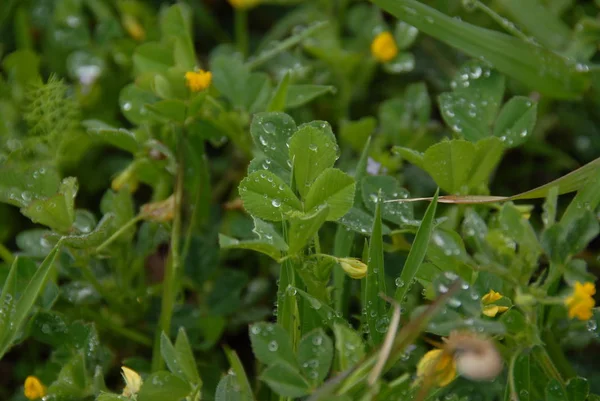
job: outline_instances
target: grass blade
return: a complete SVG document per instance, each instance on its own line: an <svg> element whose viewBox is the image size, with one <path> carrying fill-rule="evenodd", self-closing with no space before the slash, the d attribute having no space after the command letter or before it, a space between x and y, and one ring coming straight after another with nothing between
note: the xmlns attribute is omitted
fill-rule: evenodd
<svg viewBox="0 0 600 401"><path fill-rule="evenodd" d="M428 207L416 234L414 241L410 249L409 254L398 280L398 284L395 295L395 300L401 305L409 289L410 284L415 277L419 268L423 262L429 242L433 228L433 223L436 211L439 188Z"/></svg>
<svg viewBox="0 0 600 401"><path fill-rule="evenodd" d="M369 328L370 336L374 345L379 345L383 339L383 335L387 330L389 319L386 315L386 308L384 300L378 295L381 293L385 294L385 279L383 255L383 243L381 213L381 201L378 201L376 208L374 222L369 246L368 257L368 271L365 280L365 296L363 299L363 307L366 312L366 320Z"/></svg>
<svg viewBox="0 0 600 401"><path fill-rule="evenodd" d="M423 32L460 50L473 57L484 59L499 71L524 83L539 92L550 97L567 99L579 97L588 87L590 82L586 67L580 68L563 57L549 50L503 33L475 26L453 18L415 0L372 0L373 3Z"/></svg>

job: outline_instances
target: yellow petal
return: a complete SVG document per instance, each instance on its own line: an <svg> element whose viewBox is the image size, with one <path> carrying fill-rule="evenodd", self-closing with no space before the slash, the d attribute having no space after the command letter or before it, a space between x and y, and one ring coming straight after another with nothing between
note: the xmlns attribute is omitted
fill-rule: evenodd
<svg viewBox="0 0 600 401"><path fill-rule="evenodd" d="M482 297L482 301L484 304L488 304L497 301L504 297L500 294L501 293L494 291L495 290L490 290L488 294L487 294Z"/></svg>
<svg viewBox="0 0 600 401"><path fill-rule="evenodd" d="M431 376L435 384L440 387L444 387L454 380L456 376L456 366L454 360L450 354L440 349L435 349L426 353L419 362L417 366L417 374L418 378L422 379L426 376Z"/></svg>
<svg viewBox="0 0 600 401"><path fill-rule="evenodd" d="M138 393L141 387L143 381L138 373L131 369L124 366L122 366L122 375L126 384L124 389L122 395L126 396L130 396Z"/></svg>
<svg viewBox="0 0 600 401"><path fill-rule="evenodd" d="M339 258L338 261L343 270L352 278L356 279L360 279L365 277L367 273L368 268L366 264L359 260L354 258Z"/></svg>
<svg viewBox="0 0 600 401"><path fill-rule="evenodd" d="M393 35L389 32L385 31L377 35L374 39L371 44L371 53L378 61L383 62L387 62L393 59L397 56L398 52L398 48L395 42Z"/></svg>
<svg viewBox="0 0 600 401"><path fill-rule="evenodd" d="M496 305L486 305L485 307L484 305L483 311L482 313L486 316L491 317L495 317L499 312L499 307Z"/></svg>
<svg viewBox="0 0 600 401"><path fill-rule="evenodd" d="M39 399L43 397L47 394L47 389L37 377L33 376L28 376L25 381L24 386L24 395L30 400L34 400Z"/></svg>
<svg viewBox="0 0 600 401"><path fill-rule="evenodd" d="M185 73L186 84L192 92L198 92L207 89L210 85L212 80L212 76L211 72L202 70L196 71L190 71Z"/></svg>

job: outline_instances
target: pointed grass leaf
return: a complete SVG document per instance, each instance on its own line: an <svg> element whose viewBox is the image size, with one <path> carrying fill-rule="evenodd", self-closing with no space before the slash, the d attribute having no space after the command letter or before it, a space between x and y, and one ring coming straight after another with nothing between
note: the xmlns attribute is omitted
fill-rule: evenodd
<svg viewBox="0 0 600 401"><path fill-rule="evenodd" d="M271 113L259 113L254 116L251 123L250 132L255 144L264 154L268 159L274 161L283 168L288 170L292 167L288 160L288 149L287 145L290 138L296 130L296 125L293 119L288 115L284 113L273 112Z"/></svg>
<svg viewBox="0 0 600 401"><path fill-rule="evenodd" d="M537 115L537 104L526 97L520 96L516 96L509 100L503 107L496 121L493 134L501 139L507 147L515 147L520 145L525 142L532 133L535 126Z"/></svg>
<svg viewBox="0 0 600 401"><path fill-rule="evenodd" d="M202 383L196 364L193 352L187 335L184 328L180 327L176 338L175 347L179 365L185 375L185 378L190 382L196 384Z"/></svg>
<svg viewBox="0 0 600 401"><path fill-rule="evenodd" d="M332 140L322 129L309 125L302 125L290 139L289 144L289 159L293 161L294 165L294 176L297 189L301 196L305 197L309 190L311 185L320 174L325 170L332 167L339 156L338 149L335 139Z"/></svg>
<svg viewBox="0 0 600 401"><path fill-rule="evenodd" d="M365 345L361 335L351 328L345 325L336 323L333 327L333 331L335 336L335 346L340 367L340 371L344 371L352 367L362 360L365 355Z"/></svg>
<svg viewBox="0 0 600 401"><path fill-rule="evenodd" d="M286 100L288 95L288 91L290 79L290 73L286 72L284 76L277 86L267 107L267 112L283 112L286 107Z"/></svg>
<svg viewBox="0 0 600 401"><path fill-rule="evenodd" d="M235 374L229 373L220 379L217 385L215 395L215 401L247 401L252 399L250 398L244 397L244 395L240 390L238 379Z"/></svg>
<svg viewBox="0 0 600 401"><path fill-rule="evenodd" d="M472 143L462 140L452 140L450 141L443 141L428 148L424 156L424 164L426 170L441 188L450 193L465 192L475 157L474 146Z"/></svg>
<svg viewBox="0 0 600 401"><path fill-rule="evenodd" d="M78 188L77 180L73 177L68 177L63 180L59 187L57 194L45 199L38 199L31 202L28 206L21 209L21 212L35 223L39 223L47 226L59 232L68 232L73 224L75 218L74 201Z"/></svg>
<svg viewBox="0 0 600 401"><path fill-rule="evenodd" d="M311 85L307 84L299 85L294 85L289 85L285 105L285 109L292 109L300 107L308 103L321 96L328 94L335 94L336 90L335 87L327 85Z"/></svg>
<svg viewBox="0 0 600 401"><path fill-rule="evenodd" d="M390 176L367 176L362 179L361 191L363 202L368 209L375 212L377 206L378 194L380 193L381 198L384 202L388 200L402 198L408 198L409 194L407 190L401 187L397 179ZM383 219L396 224L401 225L413 219L413 207L404 207L409 204L387 202L382 204L381 214ZM400 207L397 205L403 205Z"/></svg>
<svg viewBox="0 0 600 401"><path fill-rule="evenodd" d="M282 362L296 368L297 364L296 358L293 351L291 342L288 334L282 326L278 324L259 322L250 326L249 330L252 349L256 358L265 365L272 365L279 362Z"/></svg>
<svg viewBox="0 0 600 401"><path fill-rule="evenodd" d="M416 0L373 0L374 4L398 18L415 27L420 31L462 51L475 58L482 58L500 72L518 80L547 96L566 99L579 97L589 86L590 78L585 69L577 68L576 64L549 50L503 33L479 27L446 15L425 4Z"/></svg>
<svg viewBox="0 0 600 401"><path fill-rule="evenodd" d="M164 331L161 335L160 343L160 347L161 355L167 366L170 372L176 375L180 378L185 380L185 376L182 368L179 363L178 358L177 352L175 348L170 340Z"/></svg>
<svg viewBox="0 0 600 401"><path fill-rule="evenodd" d="M239 185L239 192L245 208L253 217L273 221L281 221L284 217L292 212L300 212L303 206L296 196L288 186L276 175L268 171L258 171L248 175Z"/></svg>
<svg viewBox="0 0 600 401"><path fill-rule="evenodd" d="M322 205L311 214L292 218L290 223L288 236L289 248L289 253L294 254L300 252L317 233L320 228L324 224L329 213L329 207L326 205Z"/></svg>
<svg viewBox="0 0 600 401"><path fill-rule="evenodd" d="M383 248L383 238L381 216L381 201L377 201L371 237L369 243L367 264L368 268L365 280L365 297L363 303L363 308L366 313L366 320L368 325L371 338L374 345L379 345L383 339L389 323L389 318L387 317L385 301L379 296L386 293Z"/></svg>
<svg viewBox="0 0 600 401"><path fill-rule="evenodd" d="M284 362L278 362L265 369L261 374L260 379L268 384L271 389L281 396L295 398L302 397L310 393L311 387L307 381L296 368Z"/></svg>
<svg viewBox="0 0 600 401"><path fill-rule="evenodd" d="M308 381L314 385L321 383L326 378L332 363L333 357L333 342L327 335L322 328L317 328L303 336L298 346L297 354L301 372Z"/></svg>
<svg viewBox="0 0 600 401"><path fill-rule="evenodd" d="M425 257L433 228L434 218L436 213L438 192L436 192L432 201L427 208L409 252L408 256L397 282L405 284L397 287L394 298L401 305L405 302L404 300L409 290L410 284L418 274L419 269L422 264Z"/></svg>
<svg viewBox="0 0 600 401"><path fill-rule="evenodd" d="M45 284L52 271L61 244L59 242L45 258L27 285L18 301L14 307L14 319L12 319L7 329L5 324L4 331L0 339L0 358L5 354L11 345L18 331L27 317L36 300L42 291ZM10 291L14 284L15 276L11 281L11 271L3 290L2 298L5 302L7 297L10 295ZM16 260L12 267L16 269L17 264ZM4 291L7 291L5 295Z"/></svg>
<svg viewBox="0 0 600 401"><path fill-rule="evenodd" d="M329 207L328 221L335 221L339 219L349 211L353 204L356 185L353 178L340 170L332 168L328 168L319 175L311 186L305 198L305 207L307 211L311 211L323 204L327 204Z"/></svg>
<svg viewBox="0 0 600 401"><path fill-rule="evenodd" d="M137 396L137 401L179 401L187 396L190 392L190 387L188 383L174 374L164 371L158 371L148 376L144 381Z"/></svg>

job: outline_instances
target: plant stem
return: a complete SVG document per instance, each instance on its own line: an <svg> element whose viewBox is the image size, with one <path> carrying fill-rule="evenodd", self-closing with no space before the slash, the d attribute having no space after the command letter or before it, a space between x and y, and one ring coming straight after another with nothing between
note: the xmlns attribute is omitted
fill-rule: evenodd
<svg viewBox="0 0 600 401"><path fill-rule="evenodd" d="M245 59L248 54L249 43L248 26L248 21L247 10L236 7L234 17L235 30L236 44L239 52L241 52Z"/></svg>
<svg viewBox="0 0 600 401"><path fill-rule="evenodd" d="M161 312L158 329L155 334L155 341L153 351L152 370L155 371L162 369L163 363L160 351L160 340L162 332L169 334L175 301L178 292L177 285L177 278L181 265L181 246L182 206L185 169L183 159L183 134L180 133L178 144L178 157L179 161L175 189L175 201L173 222L171 236L170 256L166 267L161 308Z"/></svg>
<svg viewBox="0 0 600 401"><path fill-rule="evenodd" d="M0 243L0 258L2 258L6 263L11 264L14 260L14 256L10 251L10 250Z"/></svg>
<svg viewBox="0 0 600 401"><path fill-rule="evenodd" d="M104 242L96 248L96 253L100 252L114 241L127 230L131 227L136 224L141 220L142 220L143 216L137 215L122 226L110 237Z"/></svg>

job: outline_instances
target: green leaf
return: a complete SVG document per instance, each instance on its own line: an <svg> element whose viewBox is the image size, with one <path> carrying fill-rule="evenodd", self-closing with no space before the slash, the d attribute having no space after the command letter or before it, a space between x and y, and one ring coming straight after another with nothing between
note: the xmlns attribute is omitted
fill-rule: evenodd
<svg viewBox="0 0 600 401"><path fill-rule="evenodd" d="M253 118L250 129L251 135L255 144L264 154L270 162L276 162L282 169L291 170L291 163L287 162L289 153L287 143L296 130L296 125L293 119L288 115L284 113L257 113Z"/></svg>
<svg viewBox="0 0 600 401"><path fill-rule="evenodd" d="M385 201L402 198L408 198L409 194L407 190L401 187L397 179L390 176L365 176L362 181L362 197L365 207L375 213L379 192L383 202L381 206L381 214L383 219L400 225L405 224L414 218L412 205L408 203L394 202L385 202Z"/></svg>
<svg viewBox="0 0 600 401"><path fill-rule="evenodd" d="M550 256L551 260L557 263L562 264L566 262L568 258L573 256L584 250L591 241L599 235L600 231L600 225L594 213L589 210L580 211L579 217L570 220L568 224L560 223L554 225L542 233L541 243L546 253Z"/></svg>
<svg viewBox="0 0 600 401"><path fill-rule="evenodd" d="M287 95L288 97L288 90L290 79L290 73L286 72L284 76L278 85L274 92L269 104L267 108L267 112L282 112L285 110Z"/></svg>
<svg viewBox="0 0 600 401"><path fill-rule="evenodd" d="M335 347L337 351L337 356L339 360L339 367L342 372L352 367L362 360L365 355L365 345L360 334L359 334L354 330L344 324L334 323L333 330L335 337Z"/></svg>
<svg viewBox="0 0 600 401"><path fill-rule="evenodd" d="M461 66L451 84L453 92L441 94L439 99L442 116L447 125L456 133L469 141L474 142L490 135L492 125L497 115L504 92L504 76L493 70L487 65L477 60L473 60Z"/></svg>
<svg viewBox="0 0 600 401"><path fill-rule="evenodd" d="M144 381L137 396L137 401L179 401L187 396L190 391L190 387L188 383L171 373L164 371L160 371L150 374Z"/></svg>
<svg viewBox="0 0 600 401"><path fill-rule="evenodd" d="M229 373L222 377L219 382L216 389L215 397L215 401L247 401L253 399L244 396L244 393L241 392L237 376L233 374Z"/></svg>
<svg viewBox="0 0 600 401"><path fill-rule="evenodd" d="M590 79L587 71L578 71L576 64L559 55L541 47L493 30L482 28L448 16L416 0L373 0L373 3L426 34L430 35L458 49L475 58L482 58L502 73L516 79L547 96L557 98L577 98L588 88Z"/></svg>
<svg viewBox="0 0 600 401"><path fill-rule="evenodd" d="M365 280L365 293L363 303L363 307L366 312L366 321L368 325L371 339L375 345L379 345L383 339L383 337L387 330L389 322L389 318L387 317L385 301L380 296L380 294L386 294L384 265L383 254L383 240L381 216L381 201L379 201L376 208L371 237L370 239L368 253L368 268Z"/></svg>
<svg viewBox="0 0 600 401"><path fill-rule="evenodd" d="M344 226L348 229L360 234L370 236L373 224L373 216L362 210L356 207L352 207L338 222ZM382 230L383 234L387 235L391 232L389 228L384 224L382 224Z"/></svg>
<svg viewBox="0 0 600 401"><path fill-rule="evenodd" d="M295 398L304 396L310 393L310 385L302 376L296 368L284 362L279 362L270 366L262 372L260 379L265 382L277 393L282 396Z"/></svg>
<svg viewBox="0 0 600 401"><path fill-rule="evenodd" d="M115 128L99 120L86 120L81 123L93 137L100 139L114 146L134 154L141 148L141 144L137 140L134 133L123 128Z"/></svg>
<svg viewBox="0 0 600 401"><path fill-rule="evenodd" d="M324 224L329 213L329 207L326 205L323 206L315 210L315 212L309 215L292 218L289 230L288 240L289 244L289 254L295 254L301 251L317 233L320 228Z"/></svg>
<svg viewBox="0 0 600 401"><path fill-rule="evenodd" d="M30 281L17 302L15 307L14 318L12 318L8 329L4 326L4 330L0 335L0 358L7 352L23 322L27 317L31 309L37 298L42 291L48 277L52 271L53 266L61 244L57 244L51 252L46 257ZM2 297L6 303L6 298L15 284L14 280L16 274L11 271L6 282L3 290ZM17 261L15 261L10 269L16 269Z"/></svg>
<svg viewBox="0 0 600 401"><path fill-rule="evenodd" d="M250 325L250 338L254 355L259 361L266 365L272 365L276 363L282 362L291 366L297 366L297 363L288 334L282 326L275 324L261 322Z"/></svg>
<svg viewBox="0 0 600 401"><path fill-rule="evenodd" d="M188 338L184 328L180 326L177 336L175 344L179 365L185 375L185 377L190 383L198 384L202 383L197 368L193 352Z"/></svg>
<svg viewBox="0 0 600 401"><path fill-rule="evenodd" d="M563 401L568 399L564 388L559 381L555 379L551 379L546 386L545 391L545 396L546 394L545 401Z"/></svg>
<svg viewBox="0 0 600 401"><path fill-rule="evenodd" d="M394 31L394 38L397 46L399 50L404 50L410 47L414 42L418 34L418 29L410 25L403 21L397 21Z"/></svg>
<svg viewBox="0 0 600 401"><path fill-rule="evenodd" d="M187 116L187 109L186 105L183 101L174 99L168 100L161 100L157 102L150 104L146 104L145 108L157 116L157 121L171 121L179 123L183 123Z"/></svg>
<svg viewBox="0 0 600 401"><path fill-rule="evenodd" d="M498 137L509 147L515 147L520 145L525 142L532 133L535 126L537 115L537 103L533 102L527 97L518 96L512 98L505 104L496 121L494 128L494 136Z"/></svg>
<svg viewBox="0 0 600 401"><path fill-rule="evenodd" d="M185 376L182 368L179 363L178 358L177 352L165 332L161 333L160 346L161 355L167 366L172 373L176 375L180 378L185 380Z"/></svg>
<svg viewBox="0 0 600 401"><path fill-rule="evenodd" d="M302 204L290 188L276 175L268 171L258 171L248 175L239 185L240 196L243 202L245 209L253 216L261 219L273 221L279 221L284 220L285 216L293 212L300 212L302 209ZM340 207L337 202L333 205Z"/></svg>
<svg viewBox="0 0 600 401"><path fill-rule="evenodd" d="M252 112L258 111L263 105L267 103L271 92L271 86L270 81L267 75L263 73L251 73L249 69L239 57L221 55L216 57L211 61L212 81L214 86L231 102L234 107L243 109Z"/></svg>
<svg viewBox="0 0 600 401"><path fill-rule="evenodd" d="M588 380L582 377L576 377L570 379L567 384L566 391L567 389L568 399L570 401L583 401L587 400L589 394L589 390L590 386Z"/></svg>
<svg viewBox="0 0 600 401"><path fill-rule="evenodd" d="M146 105L154 103L161 100L151 92L142 89L133 84L129 84L122 89L119 96L119 103L121 111L126 118L133 124L139 125L145 122L149 119Z"/></svg>
<svg viewBox="0 0 600 401"><path fill-rule="evenodd" d="M333 342L326 334L322 328L317 328L303 336L298 346L298 361L303 376L314 385L320 384L327 377L333 358Z"/></svg>
<svg viewBox="0 0 600 401"><path fill-rule="evenodd" d="M73 177L68 177L63 180L56 195L46 199L38 199L33 201L26 207L21 209L21 212L35 223L40 223L60 232L68 232L74 221L75 216L74 207L74 200L78 189L77 180Z"/></svg>
<svg viewBox="0 0 600 401"><path fill-rule="evenodd" d="M234 375L226 375L228 376L232 376L236 382L236 393L241 394L241 400L254 400L252 389L246 373L240 359L235 351L230 349L225 346L224 349ZM228 398L225 400L233 400Z"/></svg>
<svg viewBox="0 0 600 401"><path fill-rule="evenodd" d="M289 145L289 160L292 160L294 164L294 175L296 188L302 197L305 197L316 178L325 170L332 167L339 156L339 150L335 141L326 135L323 128L319 128L309 125L304 125L298 129L294 135L290 138Z"/></svg>
<svg viewBox="0 0 600 401"><path fill-rule="evenodd" d="M111 213L105 215L102 219L96 226L93 231L85 232L78 231L72 234L62 236L55 233L52 233L47 236L47 239L57 241L61 238L63 244L68 247L78 249L88 249L96 247L103 243L112 234L113 224L115 219L115 215Z"/></svg>
<svg viewBox="0 0 600 401"><path fill-rule="evenodd" d="M327 221L335 221L339 219L349 211L353 204L355 189L356 186L353 178L340 170L332 168L328 168L319 175L311 186L305 198L305 207L307 211L311 211L323 204L329 205L329 214L327 217Z"/></svg>
<svg viewBox="0 0 600 401"><path fill-rule="evenodd" d="M324 303L316 298L301 290L295 287L289 286L286 291L288 295L294 296L298 295L306 301L305 305L315 310L321 318L323 323L332 328L334 324L347 324L344 318L332 308L328 305Z"/></svg>
<svg viewBox="0 0 600 401"><path fill-rule="evenodd" d="M441 188L450 193L466 192L468 180L470 175L475 157L474 146L472 143L462 140L452 140L450 141L443 141L428 148L424 156L424 163L426 170Z"/></svg>
<svg viewBox="0 0 600 401"><path fill-rule="evenodd" d="M418 229L402 271L399 277L396 281L397 287L395 294L396 301L401 305L405 303L405 298L409 290L410 284L417 275L425 257L433 228L434 219L436 211L437 205L438 190L434 196L426 211ZM402 285L397 284L402 283Z"/></svg>
<svg viewBox="0 0 600 401"><path fill-rule="evenodd" d="M335 94L336 90L334 86L320 85L310 85L306 84L300 85L289 84L285 105L286 110L300 107L319 97L329 93L331 94Z"/></svg>
<svg viewBox="0 0 600 401"><path fill-rule="evenodd" d="M173 66L174 61L173 59L172 50L167 45L154 42L147 42L137 47L134 52L132 58L133 64L137 75L149 72L156 73L167 72L169 68Z"/></svg>
<svg viewBox="0 0 600 401"><path fill-rule="evenodd" d="M339 136L342 143L346 143L353 149L358 152L362 152L369 138L377 127L377 120L373 117L364 117L355 121L349 121L343 120L340 125Z"/></svg>
<svg viewBox="0 0 600 401"><path fill-rule="evenodd" d="M504 147L499 139L494 137L490 137L479 140L475 143L474 156L468 182L469 188L476 188L482 184L487 184L489 178L498 165L503 155Z"/></svg>
<svg viewBox="0 0 600 401"><path fill-rule="evenodd" d="M48 166L23 166L6 163L0 166L0 201L9 204L20 207L25 207L29 205L32 200L43 199L53 196L58 190L60 182L60 176L56 169Z"/></svg>

